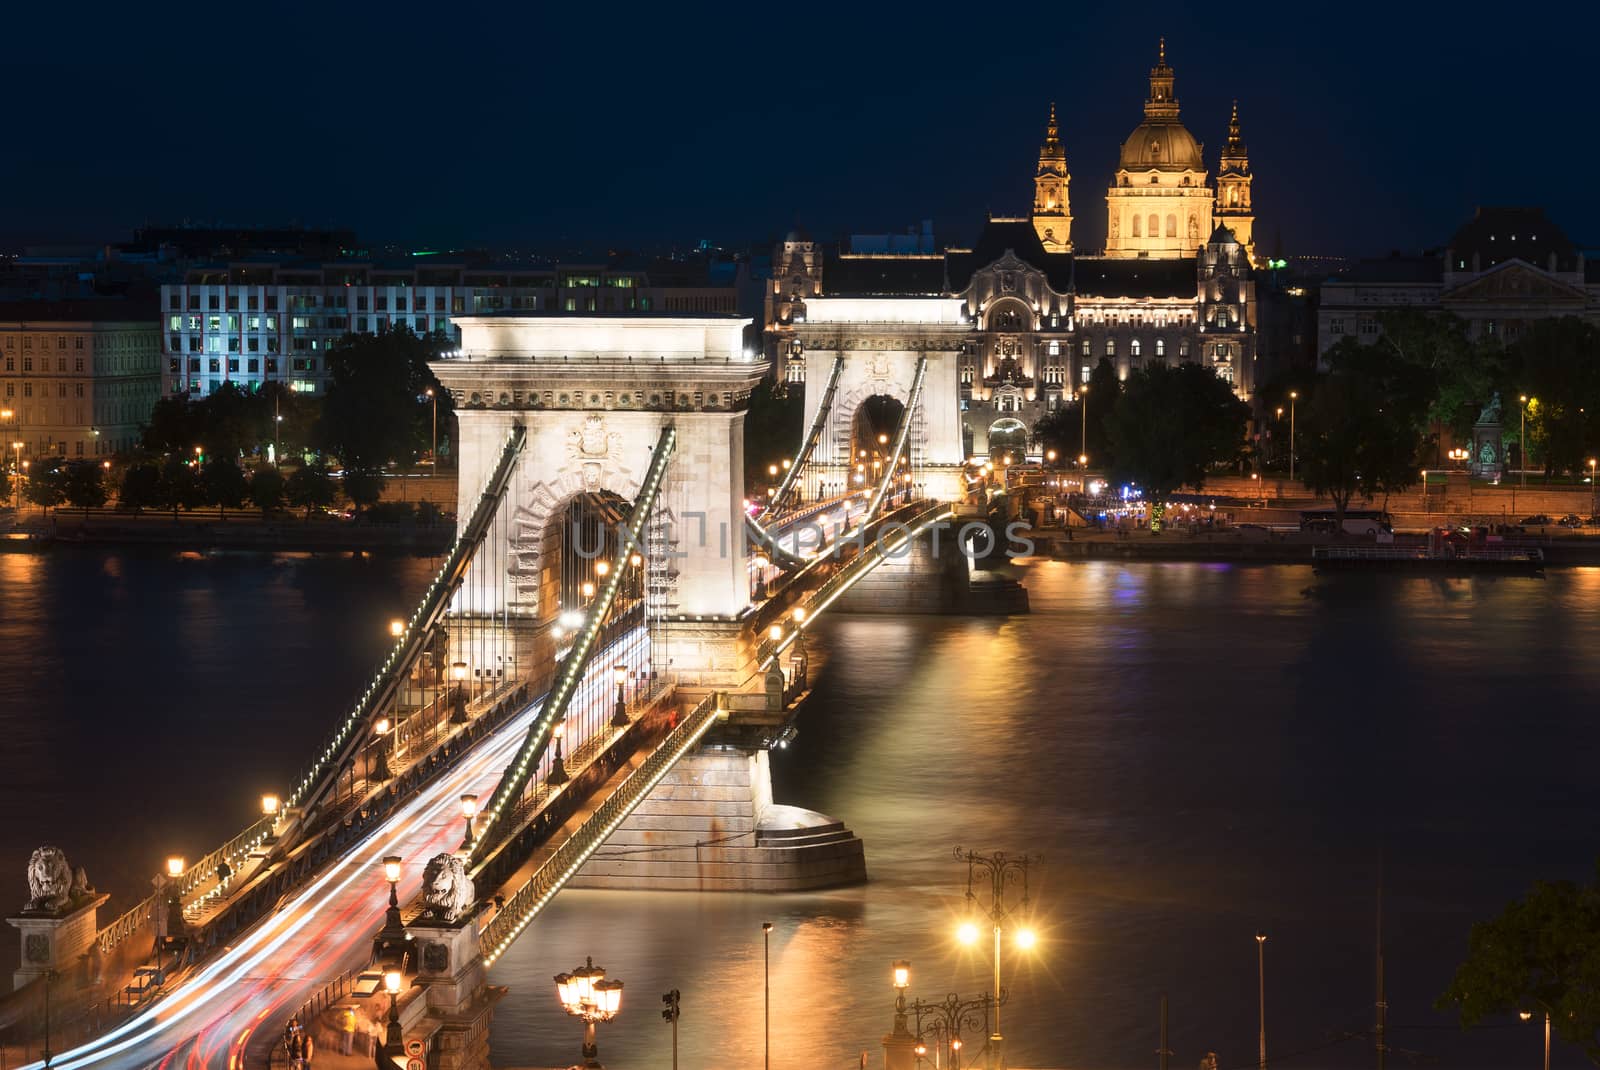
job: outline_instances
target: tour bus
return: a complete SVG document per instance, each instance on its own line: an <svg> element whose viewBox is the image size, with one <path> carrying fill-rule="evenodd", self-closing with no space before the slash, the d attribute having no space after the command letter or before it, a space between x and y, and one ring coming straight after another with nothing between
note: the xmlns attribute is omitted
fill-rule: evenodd
<svg viewBox="0 0 1600 1070"><path fill-rule="evenodd" d="M1347 510L1344 515L1343 531L1350 534L1374 536L1392 535L1392 518L1387 512L1379 510ZM1331 509L1302 511L1300 515L1300 531L1314 533L1334 533L1337 529L1337 512Z"/></svg>

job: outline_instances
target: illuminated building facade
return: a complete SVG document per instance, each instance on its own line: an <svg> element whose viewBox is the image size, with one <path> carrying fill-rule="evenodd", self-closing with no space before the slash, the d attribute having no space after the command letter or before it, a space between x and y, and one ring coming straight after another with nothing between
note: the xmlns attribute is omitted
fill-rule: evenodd
<svg viewBox="0 0 1600 1070"><path fill-rule="evenodd" d="M419 335L440 332L459 342L452 317L506 311L566 313L735 313L739 297L732 270L719 277L720 264L570 264L534 267L454 262L432 256L393 264L345 259L332 261L262 260L196 265L186 271L182 282L161 287L163 384L168 393L210 394L229 382L251 391L267 381L280 381L299 393L322 394L328 381L327 352L343 335L403 327Z"/></svg>
<svg viewBox="0 0 1600 1070"><path fill-rule="evenodd" d="M9 454L13 442L21 442L21 458L88 458L106 456L135 447L161 390L159 335L149 303L118 299L86 299L56 302L8 302L0 306L0 410L12 414L0 422L0 431Z"/></svg>
<svg viewBox="0 0 1600 1070"><path fill-rule="evenodd" d="M1202 362L1247 398L1255 385L1257 305L1252 263L1253 213L1249 164L1235 111L1215 190L1209 186L1199 144L1181 124L1163 44L1151 78L1144 120L1122 146L1119 169L1107 194L1108 234L1106 251L1096 256L1076 249L1071 235L1070 174L1053 105L1035 172L1032 212L1026 217L989 217L972 247L934 253L890 254L831 248L796 230L776 247L766 302L768 349L791 383L814 382L841 352L884 354L870 359L889 364L912 353L930 355L929 419L942 420L941 405L957 413L967 455L987 455L999 445L1023 447L1043 414L1073 400L1100 361L1107 360L1121 378L1149 365ZM948 390L936 372L950 367Z"/></svg>

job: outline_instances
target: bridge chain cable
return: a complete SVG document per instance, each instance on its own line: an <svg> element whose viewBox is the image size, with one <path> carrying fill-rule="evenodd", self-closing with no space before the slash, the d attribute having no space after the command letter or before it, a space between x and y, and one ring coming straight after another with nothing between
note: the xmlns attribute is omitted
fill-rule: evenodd
<svg viewBox="0 0 1600 1070"><path fill-rule="evenodd" d="M584 679L586 666L596 647L596 640L626 578L628 557L642 544L640 538L652 516L677 440L676 427L669 425L662 431L626 525L625 532L601 588L560 667L556 685L538 716L530 726L525 741L499 781L488 807L483 812L484 828L477 838L468 862L477 867L496 844L503 818L514 809L515 801L522 795L549 742L553 726L565 718L567 710Z"/></svg>
<svg viewBox="0 0 1600 1070"><path fill-rule="evenodd" d="M459 532L446 559L375 678L283 804L285 809L314 802L322 790L314 791L332 769L338 769L355 731L390 693L417 654L427 644L431 630L443 612L495 514L509 484L514 465L526 443L526 430L519 424L510 432L497 464L480 495L470 522ZM169 896L184 900L213 877L218 867L225 863L236 871L249 855L262 847L275 828L276 818L263 816L218 848L195 860L162 891L147 897L99 930L95 940L105 955L144 927Z"/></svg>
<svg viewBox="0 0 1600 1070"><path fill-rule="evenodd" d="M841 377L845 362L845 355L841 352L835 359L827 383L811 426L802 442L800 451L794 459L771 500L756 518L759 523L765 523L771 515L780 510L810 457L825 427Z"/></svg>
<svg viewBox="0 0 1600 1070"><path fill-rule="evenodd" d="M896 471L904 454L913 424L913 416L920 406L928 365L927 356L921 356L918 361L908 401L898 426L892 452L885 466L885 471L864 515L867 519L875 516L896 476Z"/></svg>
<svg viewBox="0 0 1600 1070"><path fill-rule="evenodd" d="M682 718L636 769L629 773L604 802L538 867L523 886L511 895L479 935L485 966L492 966L523 930L665 776L678 760L698 743L721 714L719 694L714 692Z"/></svg>

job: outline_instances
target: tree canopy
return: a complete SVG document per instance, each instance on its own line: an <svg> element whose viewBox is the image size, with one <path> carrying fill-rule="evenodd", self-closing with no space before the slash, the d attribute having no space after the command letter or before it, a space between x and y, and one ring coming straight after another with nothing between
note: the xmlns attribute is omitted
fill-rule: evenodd
<svg viewBox="0 0 1600 1070"><path fill-rule="evenodd" d="M31 465L25 474L23 495L26 500L47 510L60 505L66 500L66 479L65 462L59 459L42 459Z"/></svg>
<svg viewBox="0 0 1600 1070"><path fill-rule="evenodd" d="M285 485L285 498L292 507L304 509L308 518L313 508L324 508L332 505L336 498L336 488L333 480L325 467L321 465L303 465L289 476Z"/></svg>
<svg viewBox="0 0 1600 1070"><path fill-rule="evenodd" d="M1075 459L1082 452L1088 456L1090 465L1107 469L1113 462L1105 423L1124 387L1111 362L1103 357L1092 371L1087 391L1080 389L1075 400L1048 413L1036 424L1034 432L1047 448L1056 450L1061 459ZM1088 408L1086 424L1083 407L1086 403Z"/></svg>
<svg viewBox="0 0 1600 1070"><path fill-rule="evenodd" d="M1583 884L1561 881L1536 883L1524 898L1511 902L1498 917L1472 925L1468 941L1468 953L1436 1005L1440 1010L1457 1009L1463 1026L1471 1026L1492 1015L1526 1011L1550 1014L1552 1030L1564 1040L1580 1047L1592 1063L1600 1066L1600 939L1600 881Z"/></svg>
<svg viewBox="0 0 1600 1070"><path fill-rule="evenodd" d="M106 470L98 463L91 461L77 461L65 466L63 488L63 493L67 502L78 509L102 508L106 503L108 496L105 484Z"/></svg>
<svg viewBox="0 0 1600 1070"><path fill-rule="evenodd" d="M400 326L374 334L348 334L329 350L327 361L331 378L316 429L316 440L323 451L336 455L347 470L374 474L393 461L408 465L430 445L432 408L425 391L432 389L439 402L441 427L446 427L451 400L432 374L427 362L438 357L447 344L442 334L419 336Z"/></svg>
<svg viewBox="0 0 1600 1070"><path fill-rule="evenodd" d="M1133 482L1145 490L1152 501L1160 502L1181 486L1202 487L1209 469L1236 459L1243 447L1250 407L1236 397L1231 386L1202 364L1182 363L1175 366L1157 365L1132 373L1104 422L1111 461L1108 471L1115 482Z"/></svg>

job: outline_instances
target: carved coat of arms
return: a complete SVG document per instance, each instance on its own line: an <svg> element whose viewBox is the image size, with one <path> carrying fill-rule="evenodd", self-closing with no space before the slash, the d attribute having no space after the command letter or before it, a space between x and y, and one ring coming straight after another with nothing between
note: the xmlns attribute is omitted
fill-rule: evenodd
<svg viewBox="0 0 1600 1070"><path fill-rule="evenodd" d="M570 433L568 444L569 460L580 465L583 485L586 491L594 492L601 489L603 468L606 462L614 459L620 450L621 433L607 431L603 417L597 414L591 414L585 420L582 427Z"/></svg>

